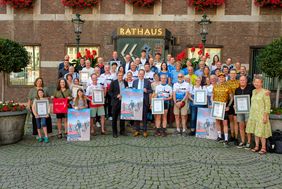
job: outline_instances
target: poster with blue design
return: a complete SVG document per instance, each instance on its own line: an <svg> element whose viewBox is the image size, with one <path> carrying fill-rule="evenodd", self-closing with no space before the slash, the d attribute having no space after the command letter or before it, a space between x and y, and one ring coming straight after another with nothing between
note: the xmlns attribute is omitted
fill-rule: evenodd
<svg viewBox="0 0 282 189"><path fill-rule="evenodd" d="M198 108L197 119L196 133L196 137L201 138L211 139L215 140L217 137L217 131L215 121L215 119L211 117L211 109L209 108Z"/></svg>
<svg viewBox="0 0 282 189"><path fill-rule="evenodd" d="M84 109L80 110L72 109L68 109L68 130L67 141L90 141L90 109Z"/></svg>
<svg viewBox="0 0 282 189"><path fill-rule="evenodd" d="M142 120L143 108L143 90L139 89L123 89L121 93L122 98L121 103L121 119L126 120Z"/></svg>

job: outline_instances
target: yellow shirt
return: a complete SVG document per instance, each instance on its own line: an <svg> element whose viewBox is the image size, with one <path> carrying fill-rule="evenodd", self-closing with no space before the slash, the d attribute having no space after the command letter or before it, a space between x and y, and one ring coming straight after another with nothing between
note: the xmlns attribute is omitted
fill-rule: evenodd
<svg viewBox="0 0 282 189"><path fill-rule="evenodd" d="M235 90L239 87L239 80L238 80L234 79L236 80L229 80L225 83L231 88L232 94L235 94Z"/></svg>
<svg viewBox="0 0 282 189"><path fill-rule="evenodd" d="M223 84L216 84L213 89L213 101L215 101L227 103L229 99L229 95L232 94L232 91L230 87L225 83Z"/></svg>
<svg viewBox="0 0 282 189"><path fill-rule="evenodd" d="M189 76L190 80L190 84L195 85L196 79L197 79L197 75L196 74L192 74L192 75L187 74L187 75L184 76Z"/></svg>

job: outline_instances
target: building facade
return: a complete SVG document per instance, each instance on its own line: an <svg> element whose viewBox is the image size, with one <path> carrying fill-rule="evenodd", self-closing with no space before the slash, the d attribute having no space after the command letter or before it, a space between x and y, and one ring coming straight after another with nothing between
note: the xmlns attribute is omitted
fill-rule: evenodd
<svg viewBox="0 0 282 189"><path fill-rule="evenodd" d="M83 9L74 9L63 6L60 0L36 0L33 8L18 11L9 6L0 8L0 37L12 39L25 45L31 56L31 63L24 73L11 74L6 80L5 97L22 101L27 101L27 94L37 76L42 76L47 86L55 86L57 79L57 66L63 59L65 54L70 54L74 57L76 53L74 28L71 20L77 12L85 22L81 36L80 45L82 52L85 48L97 50L99 56L103 57L106 61L111 59L112 50L118 50L120 58L125 54L131 53L133 57L138 55L137 50L134 54L135 48L145 48L141 42L134 48L134 42L149 38L157 41L152 45L153 50L163 52L163 59L165 54L170 53L175 56L185 48L188 53L190 47L198 45L201 41L199 33L200 28L198 23L201 19L202 13L197 12L193 7L188 6L186 0L163 0L149 8L134 7L129 4L125 4L123 0L102 0L98 7ZM220 59L223 63L228 57L232 58L234 63L238 61L247 66L251 75L256 72L255 56L261 48L276 38L282 36L282 14L281 8L274 9L260 8L255 5L253 0L226 0L225 4L216 8L208 9L206 12L212 22L210 26L206 44L207 52L220 55ZM136 32L141 29L145 30L138 36L131 36L123 30L125 36L121 35L119 28L128 29L136 28ZM160 28L164 31L169 31L168 35L163 34L163 38L155 35L149 36L145 33L147 29L154 34Z"/></svg>

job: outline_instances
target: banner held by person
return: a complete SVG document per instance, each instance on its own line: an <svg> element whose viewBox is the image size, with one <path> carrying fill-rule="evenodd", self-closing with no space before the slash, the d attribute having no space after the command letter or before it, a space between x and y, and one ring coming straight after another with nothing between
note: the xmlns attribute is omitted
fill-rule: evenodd
<svg viewBox="0 0 282 189"><path fill-rule="evenodd" d="M121 104L121 119L126 120L142 120L143 108L143 90L137 89L123 89L121 93L122 97Z"/></svg>
<svg viewBox="0 0 282 189"><path fill-rule="evenodd" d="M201 138L211 139L215 140L217 137L217 132L215 123L215 119L211 117L211 109L207 108L198 108L197 120L196 137Z"/></svg>

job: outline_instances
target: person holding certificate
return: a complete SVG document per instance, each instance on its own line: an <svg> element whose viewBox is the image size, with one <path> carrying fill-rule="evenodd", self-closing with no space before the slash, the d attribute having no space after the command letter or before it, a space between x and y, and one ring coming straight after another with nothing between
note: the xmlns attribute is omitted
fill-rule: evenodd
<svg viewBox="0 0 282 189"><path fill-rule="evenodd" d="M105 93L106 95L106 90L102 85L98 83L98 78L97 74L93 73L91 76L92 84L87 87L86 91L86 95L91 102L90 103L90 114L91 118L90 122L91 130L91 134L94 135L95 133L94 122L93 124L95 116L96 118L96 113L101 119L101 134L104 135L106 134L105 129L105 113L104 104L101 103L97 104L93 103L93 95L95 99L96 100L103 101L104 97ZM101 93L102 90L102 95Z"/></svg>
<svg viewBox="0 0 282 189"><path fill-rule="evenodd" d="M32 112L32 107L33 101L37 96L37 90L39 89L43 89L46 97L49 97L49 92L48 88L44 86L44 82L42 78L41 77L37 77L39 78L36 78L34 83L34 87L30 89L28 96L28 100L27 105L28 110L31 112L32 118L32 135L37 135L37 129L36 120L34 114ZM51 117L49 117L46 119L47 125L47 131L48 133L52 133L52 122Z"/></svg>
<svg viewBox="0 0 282 189"><path fill-rule="evenodd" d="M264 154L267 152L266 147L266 139L272 136L271 125L270 126L269 115L271 106L270 103L270 97L271 96L267 95L266 96L267 90L262 88L263 84L263 80L262 77L260 77L256 76L254 80L254 85L256 89L254 89L252 93L251 104L250 112L248 122L246 128L246 132L249 133L254 133L255 137L255 148L252 149L253 152L259 152L259 154ZM261 141L261 149L259 149L260 143Z"/></svg>
<svg viewBox="0 0 282 189"><path fill-rule="evenodd" d="M206 105L200 105L197 103L195 102L204 102L204 100L207 104L207 90L205 86L202 87L201 85L201 81L202 81L201 77L197 77L196 81L194 86L191 85L189 89L189 94L188 98L190 99L190 112L191 116L190 121L190 127L191 131L190 135L193 136L195 135L197 118L197 114L198 108L202 107L206 107ZM203 91L200 93L196 93L200 91Z"/></svg>
<svg viewBox="0 0 282 189"><path fill-rule="evenodd" d="M53 98L61 98L68 99L68 101L72 99L72 93L69 88L67 81L64 79L60 79L58 80L57 89L54 94ZM57 113L56 116L57 120L58 132L58 138L61 139L62 139L62 122L64 122L65 134L66 137L67 133L67 114L65 113Z"/></svg>
<svg viewBox="0 0 282 189"><path fill-rule="evenodd" d="M233 102L229 109L228 114L230 125L231 134L230 141L234 141L234 145L237 146L239 144L238 141L238 125L236 116L235 111L233 106L234 104ZM230 72L230 78L226 83L231 89L232 94L234 97L235 91L239 86L239 81L237 80L236 79L237 76L236 69L231 69Z"/></svg>
<svg viewBox="0 0 282 189"><path fill-rule="evenodd" d="M188 108L187 103L189 92L189 84L184 81L184 77L183 73L179 73L178 76L178 82L176 82L173 86L173 93L174 109L173 109L175 117L176 125L177 129L176 130L176 134L180 135L183 134L186 136L188 135L187 130L187 126L186 124L187 120ZM182 131L181 133L180 125L180 121L181 119L182 127Z"/></svg>
<svg viewBox="0 0 282 189"><path fill-rule="evenodd" d="M127 82L123 80L123 74L124 73L120 72L118 74L118 79L111 82L110 88L108 93L111 97L112 98L111 102L113 119L112 121L112 125L113 137L116 138L118 137L117 122L119 114L120 116L121 108L121 93L122 89L129 87ZM125 122L124 120L120 120L120 135L126 135L125 128Z"/></svg>
<svg viewBox="0 0 282 189"><path fill-rule="evenodd" d="M157 97L158 98L162 98L164 101L164 114L155 114L155 119L156 131L155 135L158 136L165 136L167 135L166 131L167 123L167 115L169 106L169 102L172 98L172 88L171 86L167 84L167 76L164 74L163 74L159 77L161 77L161 84L157 86L156 85L156 89L153 95L153 98ZM162 129L161 126L161 117L162 119ZM154 108L153 106L152 108Z"/></svg>
<svg viewBox="0 0 282 189"><path fill-rule="evenodd" d="M245 135L246 135L245 131L245 127L249 117L249 113L246 113L242 114L237 114L237 121L239 124L240 135L241 141L238 146L238 148L244 148L248 149L250 148L251 140L251 133L247 133L247 144L245 141ZM249 95L251 100L252 95L252 91L256 88L252 85L247 84L248 81L246 76L241 76L239 81L240 86L235 90L235 95ZM234 102L234 106L235 108L235 104Z"/></svg>
<svg viewBox="0 0 282 189"><path fill-rule="evenodd" d="M140 89L144 91L143 102L143 114L142 118L143 128L143 136L146 137L148 136L147 129L147 115L149 108L149 96L152 92L151 84L149 80L144 78L145 74L145 72L142 68L138 73L138 79L134 80L133 84L133 88L138 89ZM136 130L134 134L135 137L140 135L140 121L137 122L139 123L135 123L136 125Z"/></svg>
<svg viewBox="0 0 282 189"><path fill-rule="evenodd" d="M223 74L222 72L218 74L219 83L215 85L213 89L213 93L212 100L218 102L226 103L227 105L225 109L225 110L227 112L221 112L225 115L224 116L223 120L217 119L216 120L216 125L218 132L218 136L217 141L221 141L223 140L221 136L221 122L223 122L224 132L224 144L227 148L228 144L228 120L227 113L233 101L233 97L231 89L227 84L226 86L226 79L224 73ZM218 112L219 111L224 110L224 108L220 109L214 110L214 112Z"/></svg>
<svg viewBox="0 0 282 189"><path fill-rule="evenodd" d="M38 134L38 142L40 142L44 141L44 143L48 143L49 141L47 131L47 125L46 118L48 118L50 113L50 107L47 98L44 98L44 90L42 89L38 89L37 92L37 96L35 100L33 101L32 110L33 113L36 119L37 130ZM42 126L45 138L42 138L41 131L40 130ZM46 100L45 103L42 101L42 103L40 103L40 100L44 100Z"/></svg>

